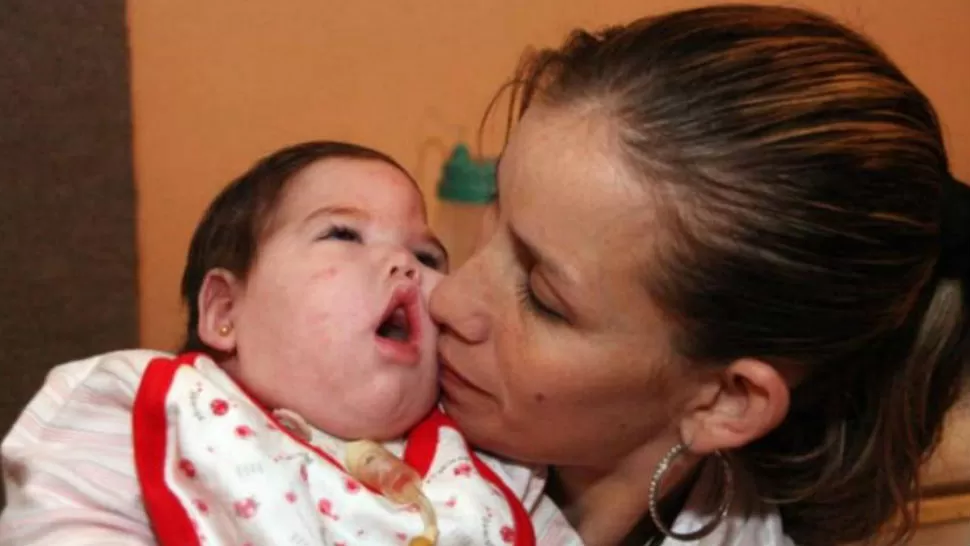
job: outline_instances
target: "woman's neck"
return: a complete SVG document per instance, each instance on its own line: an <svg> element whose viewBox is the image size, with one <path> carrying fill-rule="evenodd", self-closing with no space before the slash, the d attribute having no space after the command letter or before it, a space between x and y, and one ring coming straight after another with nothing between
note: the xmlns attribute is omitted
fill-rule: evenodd
<svg viewBox="0 0 970 546"><path fill-rule="evenodd" d="M604 469L587 467L555 466L550 473L549 493L588 546L612 546L625 545L642 546L659 535L649 516L649 488L653 473L662 454L633 454L612 468ZM666 522L672 521L683 506L694 479L694 473L698 460L694 459L671 469L664 481L662 488L663 501L660 508Z"/></svg>

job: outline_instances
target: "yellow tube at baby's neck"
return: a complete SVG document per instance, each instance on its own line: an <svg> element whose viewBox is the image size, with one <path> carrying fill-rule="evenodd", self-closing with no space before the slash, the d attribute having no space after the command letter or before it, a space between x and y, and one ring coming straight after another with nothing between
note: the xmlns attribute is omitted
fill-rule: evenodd
<svg viewBox="0 0 970 546"><path fill-rule="evenodd" d="M390 501L399 505L414 506L418 509L425 527L424 532L418 537L411 539L408 546L434 546L438 533L435 513L430 502L421 491L422 478L415 470L378 443L368 440L349 442L346 448L345 461L348 473L365 485L381 494Z"/></svg>

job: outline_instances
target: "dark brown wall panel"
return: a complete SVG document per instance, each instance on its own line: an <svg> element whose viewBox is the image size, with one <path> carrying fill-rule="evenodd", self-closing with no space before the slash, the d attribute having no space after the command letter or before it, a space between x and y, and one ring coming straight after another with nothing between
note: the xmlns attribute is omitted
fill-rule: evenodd
<svg viewBox="0 0 970 546"><path fill-rule="evenodd" d="M108 350L137 345L137 322L134 188L132 170L127 36L124 0L101 0L94 2L42 2L31 0L1 0L0 5L0 429L4 435L54 364Z"/></svg>

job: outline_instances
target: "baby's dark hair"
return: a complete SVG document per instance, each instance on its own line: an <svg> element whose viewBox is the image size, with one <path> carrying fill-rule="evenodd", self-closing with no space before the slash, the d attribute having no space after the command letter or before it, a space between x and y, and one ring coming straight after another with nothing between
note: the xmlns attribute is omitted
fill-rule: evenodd
<svg viewBox="0 0 970 546"><path fill-rule="evenodd" d="M199 311L197 302L205 275L212 269L222 268L242 279L246 277L255 259L260 239L280 201L288 182L306 167L319 161L337 158L384 162L397 168L411 178L405 169L391 157L381 152L355 144L333 141L311 141L284 148L265 157L226 187L210 204L193 235L181 281L181 297L188 311L185 339L181 351L215 352L198 337Z"/></svg>

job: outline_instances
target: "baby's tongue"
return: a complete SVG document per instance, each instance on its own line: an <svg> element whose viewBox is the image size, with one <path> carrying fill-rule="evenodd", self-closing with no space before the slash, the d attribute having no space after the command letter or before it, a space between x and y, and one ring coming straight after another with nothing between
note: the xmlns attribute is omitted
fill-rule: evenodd
<svg viewBox="0 0 970 546"><path fill-rule="evenodd" d="M406 314L403 308L397 308L391 314L379 327L377 331L378 336L397 341L408 341L410 330Z"/></svg>

